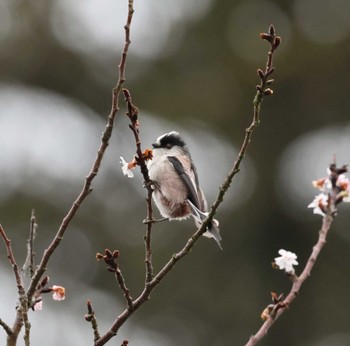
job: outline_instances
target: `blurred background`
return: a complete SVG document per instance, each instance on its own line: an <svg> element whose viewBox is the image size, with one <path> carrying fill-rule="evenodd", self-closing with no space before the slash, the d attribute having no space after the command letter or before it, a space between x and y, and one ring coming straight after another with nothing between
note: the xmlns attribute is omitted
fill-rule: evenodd
<svg viewBox="0 0 350 346"><path fill-rule="evenodd" d="M339 165L350 163L349 77L350 73L350 2L346 0L240 1L218 0L136 1L125 83L140 111L141 133L144 149L160 135L171 130L178 130L188 143L199 172L200 181L210 203L214 201L219 187L233 163L252 115L252 102L258 81L256 70L265 66L268 44L258 38L273 23L283 42L275 56L274 95L264 99L261 124L255 133L242 167L216 217L220 220L224 251L220 251L213 241L201 238L190 255L180 262L153 294L151 300L126 323L112 343L118 345L126 337L132 346L149 345L244 345L261 324L260 313L270 302L270 291L289 293L290 282L283 272L271 269L271 263L281 248L295 252L300 264L296 271L301 272L317 238L322 219L306 207L318 192L310 185L313 179L323 177L335 154ZM11 240L19 265L25 260L31 210L35 209L39 226L35 244L36 260L40 258L80 190L95 156L111 105L111 91L116 82L127 11L127 0L44 1L40 0L0 0L0 221ZM59 304L45 294L43 310L30 314L33 345L88 345L94 343L90 326L84 319L87 298L92 299L102 334L126 305L112 275L94 257L106 248L121 250L120 264L133 298L141 292L144 280L144 219L146 215L145 195L140 174L130 180L121 173L120 156L130 160L135 150L122 100L112 139L99 174L93 184L94 191L82 206L51 261L47 272L53 284L66 286L67 299ZM349 205L342 204L331 230L327 244L299 297L259 345L266 346L344 346L350 344L349 306L350 224ZM153 260L156 272L183 245L195 230L192 220L157 224L153 233ZM0 317L11 325L15 317L16 294L15 282L2 242L0 248L1 294ZM0 328L0 339L5 341L5 332Z"/></svg>

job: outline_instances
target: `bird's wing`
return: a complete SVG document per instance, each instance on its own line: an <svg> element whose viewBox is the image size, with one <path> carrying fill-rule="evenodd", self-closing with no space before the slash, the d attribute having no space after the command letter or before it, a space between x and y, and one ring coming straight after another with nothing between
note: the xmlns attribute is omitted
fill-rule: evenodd
<svg viewBox="0 0 350 346"><path fill-rule="evenodd" d="M185 185L187 189L188 193L187 197L196 208L201 209L201 203L199 200L199 198L195 184L195 183L189 174L185 170L183 165L177 157L173 156L167 156L168 160L171 162L174 167L175 170Z"/></svg>

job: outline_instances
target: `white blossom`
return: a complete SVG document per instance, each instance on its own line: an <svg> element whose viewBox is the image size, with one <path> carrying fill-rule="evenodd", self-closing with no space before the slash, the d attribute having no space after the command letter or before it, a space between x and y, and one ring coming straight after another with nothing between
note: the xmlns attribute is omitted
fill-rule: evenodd
<svg viewBox="0 0 350 346"><path fill-rule="evenodd" d="M123 174L128 176L129 178L133 178L134 176L134 175L131 169L131 165L127 162L125 160L123 157L120 157L121 161L120 162L122 165L122 170Z"/></svg>
<svg viewBox="0 0 350 346"><path fill-rule="evenodd" d="M286 273L290 274L294 274L294 271L295 273L293 266L298 264L297 260L296 262L297 256L296 254L289 251L283 250L285 249L281 249L277 252L282 256L275 258L275 263L277 267L281 270L285 270Z"/></svg>
<svg viewBox="0 0 350 346"><path fill-rule="evenodd" d="M328 195L323 193L322 193L318 195L314 198L314 199L308 206L308 208L313 208L313 213L316 214L323 216L325 215L325 211L327 207L328 203Z"/></svg>

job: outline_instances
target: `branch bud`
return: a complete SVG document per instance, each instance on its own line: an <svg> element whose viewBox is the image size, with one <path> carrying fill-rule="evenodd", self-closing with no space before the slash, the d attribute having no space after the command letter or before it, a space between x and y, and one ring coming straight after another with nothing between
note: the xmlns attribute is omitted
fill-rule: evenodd
<svg viewBox="0 0 350 346"><path fill-rule="evenodd" d="M264 72L260 69L259 70L258 68L257 73L261 80L262 79L266 76L265 75Z"/></svg>
<svg viewBox="0 0 350 346"><path fill-rule="evenodd" d="M264 90L264 94L265 96L269 96L273 94L273 90L269 88L268 88Z"/></svg>

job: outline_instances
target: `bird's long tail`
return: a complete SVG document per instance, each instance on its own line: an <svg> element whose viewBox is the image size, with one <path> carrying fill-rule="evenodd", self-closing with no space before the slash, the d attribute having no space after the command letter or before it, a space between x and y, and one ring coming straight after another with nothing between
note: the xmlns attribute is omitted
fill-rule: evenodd
<svg viewBox="0 0 350 346"><path fill-rule="evenodd" d="M208 238L213 238L216 242L220 249L223 250L221 243L222 238L221 237L219 228L219 224L218 220L214 219L212 219L211 224L207 227L207 231L202 235ZM193 214L192 214L195 220L197 227L200 227L203 222L207 217L208 213L200 211L192 202L188 200L188 202L192 210Z"/></svg>

